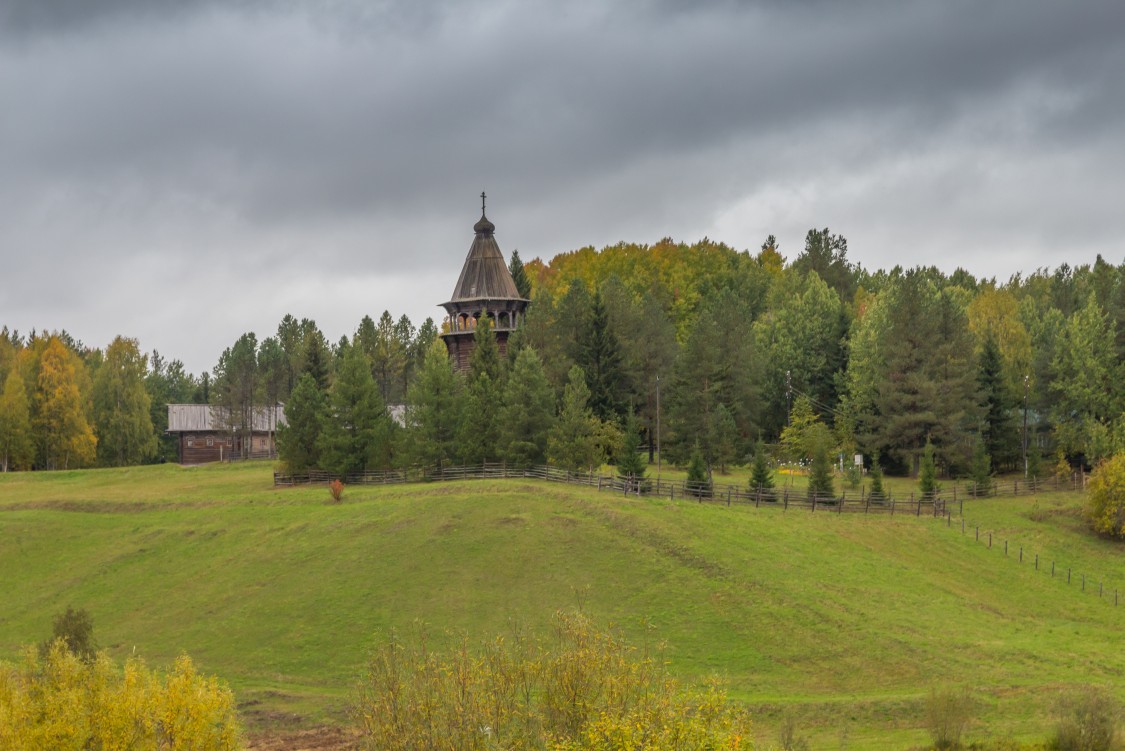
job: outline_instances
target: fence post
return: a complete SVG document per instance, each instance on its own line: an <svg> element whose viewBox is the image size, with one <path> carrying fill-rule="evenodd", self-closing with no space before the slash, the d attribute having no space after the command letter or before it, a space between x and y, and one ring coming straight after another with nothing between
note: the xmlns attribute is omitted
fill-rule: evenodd
<svg viewBox="0 0 1125 751"><path fill-rule="evenodd" d="M1019 549L1019 562L1022 563L1023 557L1023 551L1022 544Z"/></svg>
<svg viewBox="0 0 1125 751"><path fill-rule="evenodd" d="M895 501L892 495L891 502L891 516L893 517L895 513Z"/></svg>
<svg viewBox="0 0 1125 751"><path fill-rule="evenodd" d="M988 546L990 550L992 546L992 534L990 531L988 534Z"/></svg>
<svg viewBox="0 0 1125 751"><path fill-rule="evenodd" d="M1055 561L1052 561L1051 570L1051 577L1054 578L1055 574L1055 565L1056 567Z"/></svg>
<svg viewBox="0 0 1125 751"><path fill-rule="evenodd" d="M1084 573L1082 576L1082 590L1080 591L1085 591L1086 580L1086 576Z"/></svg>
<svg viewBox="0 0 1125 751"><path fill-rule="evenodd" d="M844 492L839 500L838 513L842 513L844 506L846 502L846 492Z"/></svg>
<svg viewBox="0 0 1125 751"><path fill-rule="evenodd" d="M817 494L814 492L811 497L812 501L811 512L815 512L816 508Z"/></svg>
<svg viewBox="0 0 1125 751"><path fill-rule="evenodd" d="M788 492L787 487L783 493L784 504L783 507L783 511L787 511L788 503Z"/></svg>
<svg viewBox="0 0 1125 751"><path fill-rule="evenodd" d="M727 497L727 502L728 508L731 504L731 490L732 489L728 488Z"/></svg>
<svg viewBox="0 0 1125 751"><path fill-rule="evenodd" d="M1005 540L1004 545L1004 553L1006 557L1008 554L1008 542L1009 541Z"/></svg>
<svg viewBox="0 0 1125 751"><path fill-rule="evenodd" d="M1035 570L1039 570L1039 556L1037 553L1035 556Z"/></svg>
<svg viewBox="0 0 1125 751"><path fill-rule="evenodd" d="M865 500L865 504L864 511L865 515L867 514L869 510L870 500L870 496L868 495Z"/></svg>
<svg viewBox="0 0 1125 751"><path fill-rule="evenodd" d="M1068 585L1071 583L1072 569L1068 567L1067 583Z"/></svg>

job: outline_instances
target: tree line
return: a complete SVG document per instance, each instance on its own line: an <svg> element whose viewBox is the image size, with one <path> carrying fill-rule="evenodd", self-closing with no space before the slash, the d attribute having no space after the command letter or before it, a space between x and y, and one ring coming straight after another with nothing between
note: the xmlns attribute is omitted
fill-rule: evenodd
<svg viewBox="0 0 1125 751"><path fill-rule="evenodd" d="M997 470L1034 470L1041 458L1091 466L1125 447L1125 265L1105 262L1013 275L1006 283L928 267L869 271L849 261L845 237L814 228L793 261L787 261L771 235L754 254L710 241L587 248L523 265L514 253L510 269L532 304L501 358L490 325L477 327L477 351L469 373L454 373L432 318L416 328L406 316L365 317L351 335L331 344L313 320L285 316L272 337L245 334L223 351L212 371L191 376L179 361L142 353L136 340L119 337L104 350L87 348L67 335L0 331L0 460L7 469L116 465L175 458L174 440L165 434L168 403L191 402L221 406L232 433L249 431L254 409L283 402L289 425L279 429L279 449L291 469L313 466L340 472L416 463L547 462L579 469L609 461L633 462L640 451L688 466L695 457L708 473L752 460L769 443L773 455L797 461L864 455L894 473L921 473L930 459L945 474L986 476ZM391 405L404 405L392 420Z"/></svg>

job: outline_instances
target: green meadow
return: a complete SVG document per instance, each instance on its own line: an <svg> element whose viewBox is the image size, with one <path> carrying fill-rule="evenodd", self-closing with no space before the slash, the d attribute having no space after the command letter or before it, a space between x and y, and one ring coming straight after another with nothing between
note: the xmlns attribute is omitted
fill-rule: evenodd
<svg viewBox="0 0 1125 751"><path fill-rule="evenodd" d="M342 504L331 503L325 487L274 489L270 463L184 467L169 465L123 469L0 475L0 657L10 660L49 634L53 616L71 605L93 613L97 642L118 658L134 653L161 667L183 652L231 684L250 728L346 722L345 707L369 651L393 629L407 633L423 624L437 645L463 634L482 639L519 625L546 634L555 610L581 608L604 624L615 624L636 644L660 642L672 670L687 683L721 675L733 696L752 706L763 748L773 743L781 720L791 716L814 748L901 749L925 747L924 700L934 688L966 687L977 702L968 742L1031 744L1045 740L1052 725L1050 710L1061 691L1085 684L1105 685L1125 700L1125 601L1115 607L1114 590L1125 600L1125 547L1090 535L1082 524L1080 492L964 501L964 521L921 517L824 513L630 497L561 485L515 480L347 488ZM1066 584L1065 569L1088 576L1084 592L1076 576ZM992 548L975 536L992 531Z"/></svg>

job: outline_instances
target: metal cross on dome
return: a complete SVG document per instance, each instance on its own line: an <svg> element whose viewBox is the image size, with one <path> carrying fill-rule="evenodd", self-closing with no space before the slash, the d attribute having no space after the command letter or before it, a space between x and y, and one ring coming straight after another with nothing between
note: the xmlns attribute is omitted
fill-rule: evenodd
<svg viewBox="0 0 1125 751"><path fill-rule="evenodd" d="M480 193L480 210L481 216L484 216L484 193L483 189Z"/></svg>

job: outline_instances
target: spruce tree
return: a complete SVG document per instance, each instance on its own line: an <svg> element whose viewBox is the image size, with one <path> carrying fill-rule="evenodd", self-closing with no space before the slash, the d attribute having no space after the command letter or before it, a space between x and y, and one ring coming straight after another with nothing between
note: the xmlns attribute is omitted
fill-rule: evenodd
<svg viewBox="0 0 1125 751"><path fill-rule="evenodd" d="M811 454L811 460L808 487L808 493L810 498L820 499L831 498L835 496L831 455L832 441L830 431L824 426L818 423L812 427L808 438Z"/></svg>
<svg viewBox="0 0 1125 751"><path fill-rule="evenodd" d="M749 485L749 490L753 493L760 492L764 495L772 495L774 484L773 475L769 465L767 452L764 442L759 439L755 445Z"/></svg>
<svg viewBox="0 0 1125 751"><path fill-rule="evenodd" d="M626 482L629 489L634 489L645 484L644 480L647 469L647 465L644 456L640 451L641 439L639 426L634 411L630 408L627 414L625 424L621 434L621 441L616 452L616 468L619 478Z"/></svg>
<svg viewBox="0 0 1125 751"><path fill-rule="evenodd" d="M924 499L931 500L935 497L939 489L936 477L935 448L928 438L922 452L919 467L919 488Z"/></svg>
<svg viewBox="0 0 1125 751"><path fill-rule="evenodd" d="M702 451L697 442L692 451L687 470L686 486L689 493L698 497L710 497L712 489L712 484L709 472Z"/></svg>
<svg viewBox="0 0 1125 751"><path fill-rule="evenodd" d="M991 489L991 461L984 441L979 435L974 443L971 475L973 480L973 494L978 497L990 495Z"/></svg>
<svg viewBox="0 0 1125 751"><path fill-rule="evenodd" d="M440 340L433 342L407 395L407 423L405 456L409 463L420 466L450 466L459 454L458 441L464 438L462 423L464 403L459 375L453 370L445 344Z"/></svg>
<svg viewBox="0 0 1125 751"><path fill-rule="evenodd" d="M509 272L510 272L520 297L526 299L530 299L531 295L531 283L517 250L513 250L509 265Z"/></svg>
<svg viewBox="0 0 1125 751"><path fill-rule="evenodd" d="M348 347L328 396L328 402L316 448L319 452L321 468L337 476L386 466L390 454L391 422L370 371L366 358L358 347Z"/></svg>
<svg viewBox="0 0 1125 751"><path fill-rule="evenodd" d="M319 452L317 447L325 410L325 396L317 386L315 378L309 373L303 373L292 390L285 408L286 423L279 426L277 434L278 456L286 471L292 474L300 474L319 466Z"/></svg>
<svg viewBox="0 0 1125 751"><path fill-rule="evenodd" d="M879 459L879 455L876 451L872 458L871 468L869 472L871 483L869 494L870 500L881 501L886 499L883 484L883 471Z"/></svg>
<svg viewBox="0 0 1125 751"><path fill-rule="evenodd" d="M1015 427L1012 417L1014 401L1004 375L1000 350L994 335L990 331L984 340L978 364L978 382L984 410L984 426L982 438L985 452L996 461L1007 464L1014 460L1017 448Z"/></svg>
<svg viewBox="0 0 1125 751"><path fill-rule="evenodd" d="M720 404L716 411L714 435L714 447L715 461L719 466L720 474L727 474L728 465L737 463L738 453L738 439L737 428L733 415L725 404Z"/></svg>
<svg viewBox="0 0 1125 751"><path fill-rule="evenodd" d="M618 422L624 411L626 387L624 379L623 352L616 334L610 324L607 312L600 291L596 291L591 302L590 316L580 335L577 363L584 371L590 394L589 407L600 420Z"/></svg>
<svg viewBox="0 0 1125 751"><path fill-rule="evenodd" d="M499 416L500 445L505 459L516 466L524 467L542 464L546 461L547 436L554 421L554 394L544 372L542 364L536 351L530 347L525 347L519 352L505 386L503 403Z"/></svg>
<svg viewBox="0 0 1125 751"><path fill-rule="evenodd" d="M599 422L587 405L589 396L584 374L579 366L574 366L570 372L568 382L565 388L560 412L548 434L547 457L551 464L571 471L590 470L602 464L605 458L597 442Z"/></svg>

